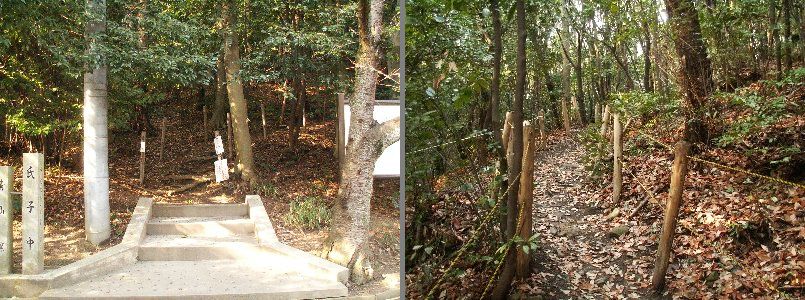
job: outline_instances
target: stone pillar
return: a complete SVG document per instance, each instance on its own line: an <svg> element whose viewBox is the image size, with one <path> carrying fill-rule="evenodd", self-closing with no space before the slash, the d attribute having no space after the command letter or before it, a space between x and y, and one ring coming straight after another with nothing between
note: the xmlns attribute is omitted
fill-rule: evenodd
<svg viewBox="0 0 805 300"><path fill-rule="evenodd" d="M83 144L83 158L85 225L85 232L87 240L96 245L109 238L111 233L109 199L108 142L108 110L107 87L107 67L102 64L88 66L91 71L84 73L83 130L84 137ZM86 10L87 14L97 17L97 22L90 22L86 24L86 32L88 37L92 37L94 34L105 30L106 5L105 0L87 0ZM97 53L98 41L88 38L88 53Z"/></svg>
<svg viewBox="0 0 805 300"><path fill-rule="evenodd" d="M13 207L11 199L11 192L13 185L13 167L7 166L0 166L0 274L11 274L13 247L12 248L13 234L12 227L13 215Z"/></svg>
<svg viewBox="0 0 805 300"><path fill-rule="evenodd" d="M42 153L25 153L23 156L23 167L22 171L23 181L22 203L21 207L22 213L22 254L23 258L22 263L22 270L23 274L37 274L43 271L44 230L44 157Z"/></svg>

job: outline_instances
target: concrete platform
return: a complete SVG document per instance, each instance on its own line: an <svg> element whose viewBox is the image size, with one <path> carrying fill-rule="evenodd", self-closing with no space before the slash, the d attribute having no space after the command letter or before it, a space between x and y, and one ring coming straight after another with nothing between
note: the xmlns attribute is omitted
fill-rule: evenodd
<svg viewBox="0 0 805 300"><path fill-rule="evenodd" d="M109 274L91 279L72 286L50 290L40 295L41 299L93 299L116 298L149 299L175 298L212 299L301 299L343 297L347 296L347 288L339 282L319 279L299 272L292 261L283 261L283 256L274 256L272 260L267 258L258 261L222 260L192 261L164 261L140 262Z"/></svg>

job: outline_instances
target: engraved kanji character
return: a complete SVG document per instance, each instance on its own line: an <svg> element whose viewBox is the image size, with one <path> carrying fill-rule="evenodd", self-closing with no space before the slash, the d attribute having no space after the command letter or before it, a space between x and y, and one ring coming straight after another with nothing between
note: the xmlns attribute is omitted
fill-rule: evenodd
<svg viewBox="0 0 805 300"><path fill-rule="evenodd" d="M34 208L33 203L33 201L29 201L29 205L25 208L28 208L29 209L29 213L32 213L32 209Z"/></svg>

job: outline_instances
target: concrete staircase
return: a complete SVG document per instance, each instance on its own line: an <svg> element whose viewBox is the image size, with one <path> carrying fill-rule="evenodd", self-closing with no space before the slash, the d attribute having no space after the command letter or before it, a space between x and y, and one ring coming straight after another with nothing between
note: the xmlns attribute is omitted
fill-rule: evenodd
<svg viewBox="0 0 805 300"><path fill-rule="evenodd" d="M324 260L275 241L275 236L265 241L266 232L258 234L255 229L266 228L267 217L261 203L189 205L154 204L150 216L145 224L145 234L140 239L136 263L121 268L115 271L70 285L46 291L39 298L47 299L130 298L146 299L154 298L231 299L301 299L347 297L345 270ZM265 221L250 215L255 211L264 217ZM271 236L274 231L268 221Z"/></svg>

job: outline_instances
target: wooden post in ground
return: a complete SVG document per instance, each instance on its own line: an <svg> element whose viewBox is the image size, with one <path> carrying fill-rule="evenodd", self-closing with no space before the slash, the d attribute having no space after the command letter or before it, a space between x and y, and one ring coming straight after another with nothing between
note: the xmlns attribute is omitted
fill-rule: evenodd
<svg viewBox="0 0 805 300"><path fill-rule="evenodd" d="M669 201L667 201L663 223L663 228L658 245L657 256L651 282L651 287L656 291L661 291L664 287L666 273L669 263L671 248L682 198L684 183L687 171L688 153L690 149L690 144L685 141L680 141L675 146L674 155L675 157L672 169L671 182L669 193Z"/></svg>
<svg viewBox="0 0 805 300"><path fill-rule="evenodd" d="M509 110L506 114L503 126L502 136L501 134L502 139L501 143L504 151L507 155L507 162L511 163L508 159L508 145L511 139L510 140L510 136L512 129L512 123L511 125L512 118L512 114Z"/></svg>
<svg viewBox="0 0 805 300"><path fill-rule="evenodd" d="M538 146L534 148L537 150L541 150L546 148L547 146L547 138L545 130L545 122L544 113L541 109L538 114L539 137L539 139Z"/></svg>
<svg viewBox="0 0 805 300"><path fill-rule="evenodd" d="M146 132L142 130L140 138L140 154L141 152L140 160L139 177L139 181L140 185L143 185L145 176L144 177L145 169L145 164L146 156L145 158L146 136Z"/></svg>
<svg viewBox="0 0 805 300"><path fill-rule="evenodd" d="M232 160L234 156L233 149L233 139L232 134L233 136L232 122L230 114L231 113L227 113L226 117L227 127L227 148L228 160Z"/></svg>
<svg viewBox="0 0 805 300"><path fill-rule="evenodd" d="M167 118L165 117L164 116L162 121L161 128L160 147L159 155L159 159L161 163L163 159L164 147L165 143L166 127Z"/></svg>
<svg viewBox="0 0 805 300"><path fill-rule="evenodd" d="M622 188L622 149L623 145L621 124L618 113L614 113L613 116L613 188L612 195L613 203L617 206L619 200Z"/></svg>
<svg viewBox="0 0 805 300"><path fill-rule="evenodd" d="M0 166L0 275L11 273L13 246L13 232L12 228L13 218L13 208L11 196L11 192L13 184L13 177L14 169L10 166Z"/></svg>
<svg viewBox="0 0 805 300"><path fill-rule="evenodd" d="M601 118L601 106L598 104L594 104L594 122L600 122Z"/></svg>
<svg viewBox="0 0 805 300"><path fill-rule="evenodd" d="M536 139L531 124L527 121L523 121L523 147L522 172L520 178L520 184L518 194L519 204L523 216L519 216L520 222L517 227L518 236L525 241L529 240L532 234L532 221L534 177L534 162ZM526 278L530 273L530 254L523 251L521 247L517 247L516 260L516 278Z"/></svg>
<svg viewBox="0 0 805 300"><path fill-rule="evenodd" d="M23 185L21 209L22 213L22 274L38 274L43 271L44 263L44 200L44 156L40 153L23 153Z"/></svg>
<svg viewBox="0 0 805 300"><path fill-rule="evenodd" d="M335 152L338 158L339 162L339 170L343 162L345 155L345 143L346 145L345 136L345 111L345 93L338 93L338 102L337 113L338 131L336 135L336 147ZM340 177L340 170L339 175Z"/></svg>
<svg viewBox="0 0 805 300"><path fill-rule="evenodd" d="M610 109L609 105L605 105L603 115L601 121L602 122L600 131L600 135L602 136L606 136L607 127L609 122L610 114Z"/></svg>
<svg viewBox="0 0 805 300"><path fill-rule="evenodd" d="M208 127L208 123L207 116L208 114L207 107L205 104L203 107L203 125L205 130L205 132Z"/></svg>
<svg viewBox="0 0 805 300"><path fill-rule="evenodd" d="M265 106L263 102L261 100L260 105L262 125L263 139L267 138L266 120L265 111Z"/></svg>

